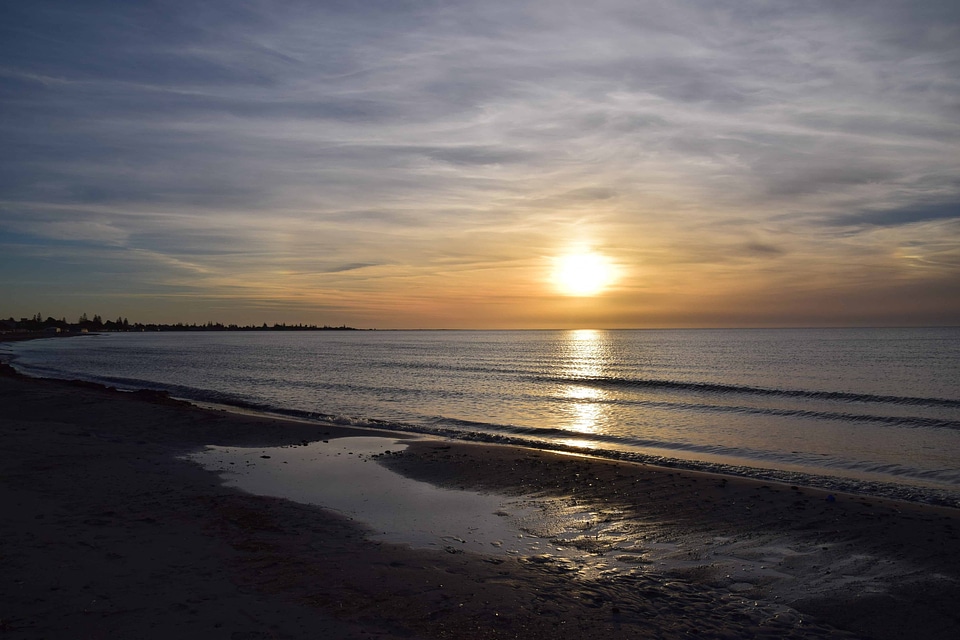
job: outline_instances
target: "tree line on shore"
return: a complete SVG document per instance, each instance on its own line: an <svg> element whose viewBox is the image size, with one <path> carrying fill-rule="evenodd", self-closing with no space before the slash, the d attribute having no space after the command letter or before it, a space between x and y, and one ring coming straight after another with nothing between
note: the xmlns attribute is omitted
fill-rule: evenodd
<svg viewBox="0 0 960 640"><path fill-rule="evenodd" d="M171 324L130 322L126 317L119 317L115 320L104 320L98 314L90 318L84 312L76 322L68 322L66 318L56 319L52 317L44 318L38 313L30 318L0 320L0 331L20 332L127 332L188 331L292 331L339 330L357 330L351 327L343 326L313 325L276 323L269 326L265 322L261 325L248 325L226 324L211 321L204 324L189 324L181 323Z"/></svg>

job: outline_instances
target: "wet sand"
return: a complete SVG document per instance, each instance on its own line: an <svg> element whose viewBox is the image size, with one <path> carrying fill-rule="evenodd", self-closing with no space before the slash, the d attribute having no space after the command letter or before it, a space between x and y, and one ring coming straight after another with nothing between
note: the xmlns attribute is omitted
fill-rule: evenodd
<svg viewBox="0 0 960 640"><path fill-rule="evenodd" d="M182 457L208 446L297 446L372 432L204 410L151 393L122 393L87 384L25 379L0 366L0 620L0 637L7 638L516 638L743 638L954 638L960 628L960 511L827 493L808 489L515 448L412 439L402 451L365 458L361 464L381 464L408 477L440 485L497 493L526 501L557 519L538 520L527 532L579 552L581 561L549 554L509 556L463 552L458 548L423 549L377 540L374 531L344 515L287 500L250 495L225 486L221 477ZM566 523L555 530L540 530L546 521Z"/></svg>

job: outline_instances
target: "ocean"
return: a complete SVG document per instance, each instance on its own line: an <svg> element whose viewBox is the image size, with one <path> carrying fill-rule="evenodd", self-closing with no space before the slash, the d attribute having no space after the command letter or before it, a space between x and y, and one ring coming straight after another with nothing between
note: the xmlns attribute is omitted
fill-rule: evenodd
<svg viewBox="0 0 960 640"><path fill-rule="evenodd" d="M25 375L88 380L123 389L151 388L199 403L223 405L305 419L481 441L518 444L677 467L698 469L960 507L960 328L905 328L901 329L791 329L556 331L366 331L127 333L1 344L0 354Z"/></svg>

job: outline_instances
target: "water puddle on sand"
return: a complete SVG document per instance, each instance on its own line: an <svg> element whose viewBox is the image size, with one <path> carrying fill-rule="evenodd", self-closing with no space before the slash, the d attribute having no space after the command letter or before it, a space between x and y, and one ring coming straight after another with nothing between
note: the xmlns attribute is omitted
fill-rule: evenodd
<svg viewBox="0 0 960 640"><path fill-rule="evenodd" d="M372 530L371 538L421 548L444 549L448 551L528 556L557 552L549 540L530 535L521 529L521 523L539 521L544 517L537 508L516 498L443 488L404 477L377 463L372 456L405 449L402 441L380 437L349 437L299 446L264 448L210 447L186 458L221 474L226 485L254 494L278 497L319 506L362 522Z"/></svg>

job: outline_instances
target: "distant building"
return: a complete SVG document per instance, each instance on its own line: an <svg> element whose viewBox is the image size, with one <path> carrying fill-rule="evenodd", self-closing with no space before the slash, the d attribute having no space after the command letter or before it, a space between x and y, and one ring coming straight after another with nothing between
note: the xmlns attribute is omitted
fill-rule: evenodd
<svg viewBox="0 0 960 640"><path fill-rule="evenodd" d="M61 329L58 327L46 327L43 331L44 333L49 334L57 334L61 333Z"/></svg>

